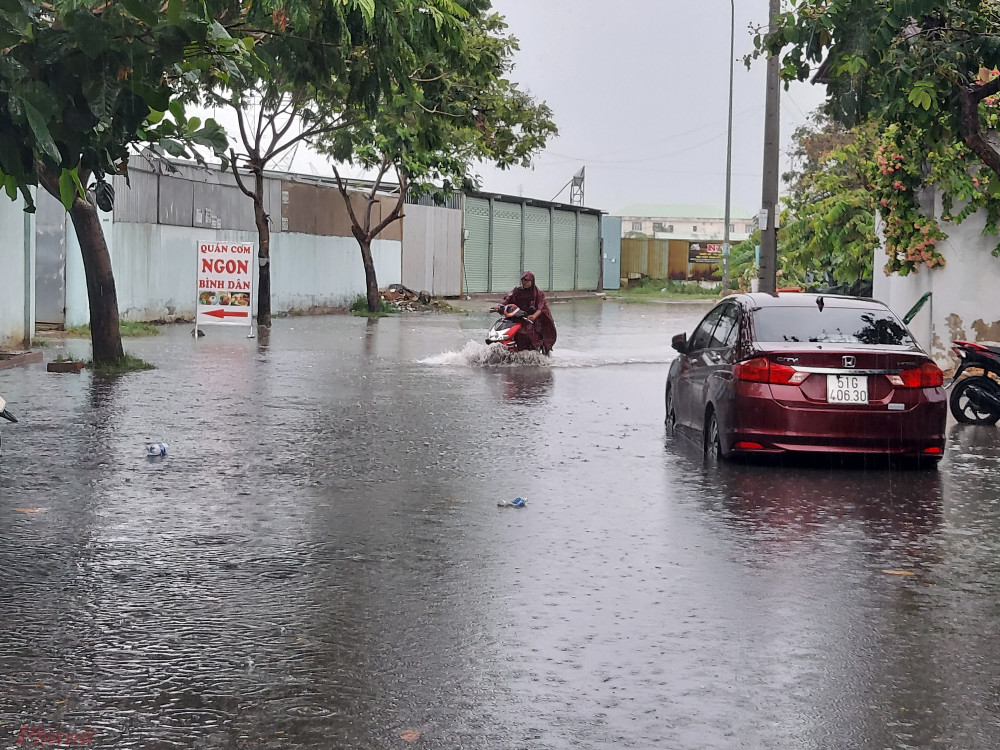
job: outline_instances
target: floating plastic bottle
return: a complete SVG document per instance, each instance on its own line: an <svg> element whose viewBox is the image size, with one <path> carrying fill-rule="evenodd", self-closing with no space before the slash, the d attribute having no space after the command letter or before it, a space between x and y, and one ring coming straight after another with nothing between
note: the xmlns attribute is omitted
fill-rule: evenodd
<svg viewBox="0 0 1000 750"><path fill-rule="evenodd" d="M513 500L503 500L498 503L498 507L508 507L521 508L525 507L526 503L525 499L521 497L517 497Z"/></svg>
<svg viewBox="0 0 1000 750"><path fill-rule="evenodd" d="M167 445L161 442L159 443L154 443L147 446L147 456L152 457L165 456L167 453Z"/></svg>

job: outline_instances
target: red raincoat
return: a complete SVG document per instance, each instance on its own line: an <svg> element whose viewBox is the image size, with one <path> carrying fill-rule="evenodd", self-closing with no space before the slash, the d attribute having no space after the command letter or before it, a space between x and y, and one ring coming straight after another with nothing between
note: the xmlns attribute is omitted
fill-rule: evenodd
<svg viewBox="0 0 1000 750"><path fill-rule="evenodd" d="M537 311L541 311L535 322L526 321L516 336L520 348L541 349L547 353L552 349L557 337L556 328L544 294L535 284L535 277L532 272L527 271L522 274L521 279L529 279L531 283L530 287L518 286L505 296L501 304L514 304L529 314L533 314Z"/></svg>

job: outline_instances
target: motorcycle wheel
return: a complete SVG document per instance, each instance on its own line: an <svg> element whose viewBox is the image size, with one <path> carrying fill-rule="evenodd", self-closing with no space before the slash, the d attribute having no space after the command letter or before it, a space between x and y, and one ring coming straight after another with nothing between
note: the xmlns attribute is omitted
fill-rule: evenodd
<svg viewBox="0 0 1000 750"><path fill-rule="evenodd" d="M1000 398L1000 385L987 376L973 376L961 380L955 385L949 398L949 405L952 413L958 422L966 424L985 425L995 425L1000 418L1000 413L977 404L967 391L971 387L976 387L990 392L995 398Z"/></svg>

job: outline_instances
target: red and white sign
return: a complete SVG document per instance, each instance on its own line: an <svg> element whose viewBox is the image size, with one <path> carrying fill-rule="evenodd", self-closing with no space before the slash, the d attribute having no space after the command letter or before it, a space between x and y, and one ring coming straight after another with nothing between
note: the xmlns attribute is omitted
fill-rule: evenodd
<svg viewBox="0 0 1000 750"><path fill-rule="evenodd" d="M198 244L198 292L196 325L218 324L251 326L252 322L251 308L253 285L253 265L256 255L254 242L225 243L203 242Z"/></svg>

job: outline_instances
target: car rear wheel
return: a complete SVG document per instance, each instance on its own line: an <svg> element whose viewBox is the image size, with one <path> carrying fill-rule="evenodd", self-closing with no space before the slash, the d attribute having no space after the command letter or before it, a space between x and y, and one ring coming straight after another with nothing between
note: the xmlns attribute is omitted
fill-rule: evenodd
<svg viewBox="0 0 1000 750"><path fill-rule="evenodd" d="M715 413L711 410L706 419L704 438L705 442L704 445L705 457L710 461L715 462L725 458L722 448L721 439L721 434Z"/></svg>
<svg viewBox="0 0 1000 750"><path fill-rule="evenodd" d="M671 387L668 385L666 389L665 402L665 424L668 429L672 431L675 427L676 423L676 417L673 396Z"/></svg>
<svg viewBox="0 0 1000 750"><path fill-rule="evenodd" d="M991 409L979 403L980 400L977 395L979 391L987 391L995 397L1000 397L1000 386L991 379L984 376L973 376L959 381L954 387L949 399L949 404L952 412L958 422L967 424L988 425L995 425L1000 418L1000 413L996 413Z"/></svg>

